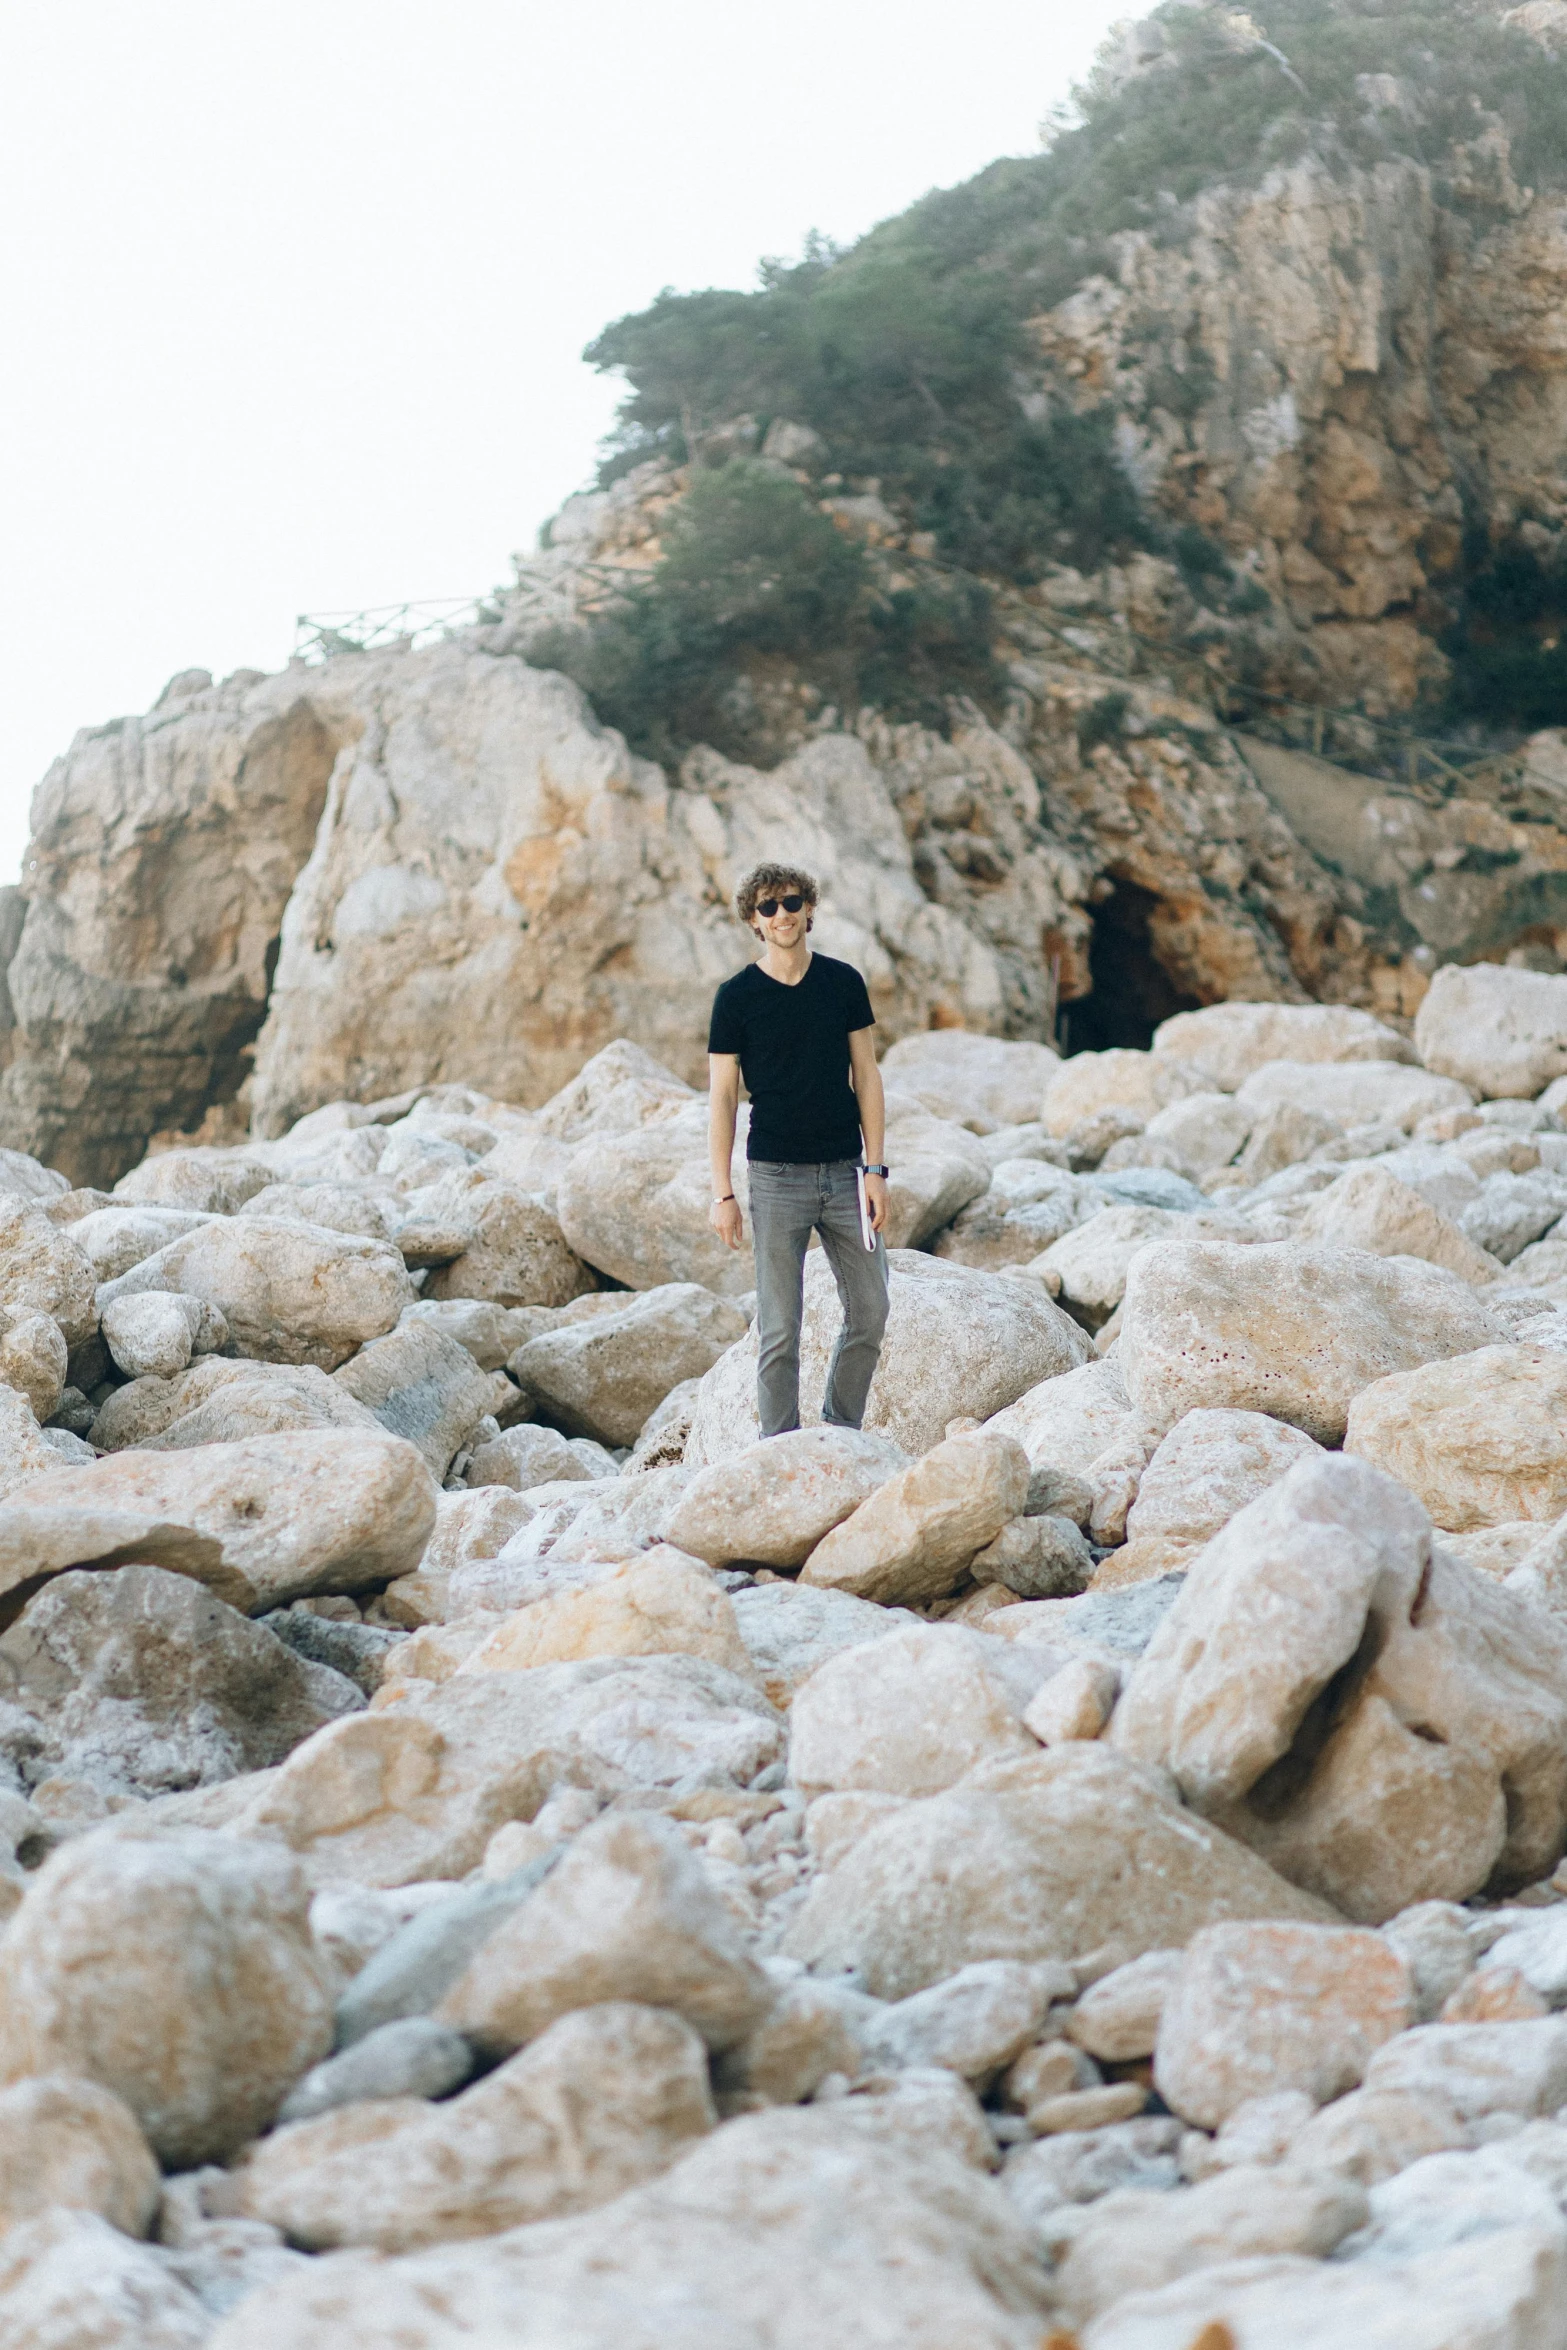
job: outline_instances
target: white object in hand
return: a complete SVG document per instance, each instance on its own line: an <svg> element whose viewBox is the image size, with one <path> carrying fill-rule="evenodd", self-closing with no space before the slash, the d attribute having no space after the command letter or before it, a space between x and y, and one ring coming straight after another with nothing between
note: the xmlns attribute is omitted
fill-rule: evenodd
<svg viewBox="0 0 1567 2350"><path fill-rule="evenodd" d="M866 1177L863 1169L856 1169L856 1175L860 1226L863 1246L868 1253L874 1253L876 1246L876 1233L872 1222L866 1187Z"/></svg>

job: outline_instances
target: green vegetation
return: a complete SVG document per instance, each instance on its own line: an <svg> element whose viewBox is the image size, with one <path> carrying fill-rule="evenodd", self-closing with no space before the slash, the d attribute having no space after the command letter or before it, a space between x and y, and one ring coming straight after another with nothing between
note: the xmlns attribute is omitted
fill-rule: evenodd
<svg viewBox="0 0 1567 2350"><path fill-rule="evenodd" d="M603 715L644 755L673 761L693 742L704 741L736 758L766 756L770 725L756 688L773 676L804 686L813 706L875 704L896 718L943 723L946 695L960 691L994 707L1001 682L990 657L989 597L977 581L961 577L890 593L880 590L863 548L840 531L794 481L766 467L740 459L700 474L666 530L662 561L589 631L558 631L530 646L530 658L575 676Z"/></svg>

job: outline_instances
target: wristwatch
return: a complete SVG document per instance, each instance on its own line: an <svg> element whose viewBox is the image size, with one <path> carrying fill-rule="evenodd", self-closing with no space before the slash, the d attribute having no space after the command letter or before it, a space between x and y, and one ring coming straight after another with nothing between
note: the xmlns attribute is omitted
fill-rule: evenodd
<svg viewBox="0 0 1567 2350"><path fill-rule="evenodd" d="M866 1174L876 1175L885 1179L890 1177L890 1169L887 1165L864 1162L860 1162L860 1171Z"/></svg>

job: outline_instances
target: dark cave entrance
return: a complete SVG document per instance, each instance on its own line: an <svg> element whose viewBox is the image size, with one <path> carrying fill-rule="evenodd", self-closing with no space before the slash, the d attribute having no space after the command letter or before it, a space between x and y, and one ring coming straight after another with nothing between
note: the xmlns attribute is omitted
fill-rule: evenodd
<svg viewBox="0 0 1567 2350"><path fill-rule="evenodd" d="M1200 1008L1199 1000L1180 991L1156 956L1150 940L1150 918L1161 900L1137 884L1118 880L1104 903L1096 909L1089 958L1092 992L1063 1006L1066 1050L1071 1053L1117 1047L1148 1049L1155 1027L1174 1014Z"/></svg>

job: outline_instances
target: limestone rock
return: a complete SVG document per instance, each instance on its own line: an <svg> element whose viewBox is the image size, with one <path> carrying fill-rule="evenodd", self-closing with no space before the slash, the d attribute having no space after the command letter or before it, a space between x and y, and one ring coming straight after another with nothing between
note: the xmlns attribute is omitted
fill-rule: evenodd
<svg viewBox="0 0 1567 2350"><path fill-rule="evenodd" d="M936 1029L903 1037L882 1055L883 1076L937 1117L983 1132L1038 1120L1045 1090L1062 1064L1057 1053L1039 1043L1012 1043L960 1029Z"/></svg>
<svg viewBox="0 0 1567 2350"><path fill-rule="evenodd" d="M765 1440L695 1475L669 1522L670 1541L717 1567L741 1557L776 1568L799 1568L823 1537L905 1465L906 1455L889 1438L866 1432L818 1425Z"/></svg>
<svg viewBox="0 0 1567 2350"><path fill-rule="evenodd" d="M211 2333L212 2312L157 2250L133 2241L95 2213L56 2207L21 2221L6 2237L0 2259L0 2294L5 2300L5 2324L16 2342L91 2346L91 2350L202 2350Z"/></svg>
<svg viewBox="0 0 1567 2350"><path fill-rule="evenodd" d="M1141 2060L1153 2056L1162 2014L1184 1964L1184 1953L1174 1950L1155 1950L1115 1968L1087 1988L1078 2001L1066 2026L1068 2039L1095 2058L1118 2062ZM1209 1928L1206 1935L1224 1929Z"/></svg>
<svg viewBox="0 0 1567 2350"><path fill-rule="evenodd" d="M991 1168L973 1137L950 1119L933 1116L891 1087L886 1096L887 1119L885 1153L892 1172L888 1182L888 1213L884 1236L887 1248L914 1249L948 1225L965 1207L989 1190Z"/></svg>
<svg viewBox="0 0 1567 2350"><path fill-rule="evenodd" d="M1159 1207L1129 1204L1107 1207L1043 1251L1030 1268L1049 1279L1075 1317L1091 1330L1099 1330L1123 1300L1130 1264L1143 1249L1180 1231L1182 1217Z"/></svg>
<svg viewBox="0 0 1567 2350"><path fill-rule="evenodd" d="M601 2212L552 2223L545 2238L518 2231L385 2264L324 2262L231 2316L213 2338L213 2350L314 2350L327 2339L356 2350L383 2350L400 2329L405 2350L451 2350L494 2312L513 2342L571 2331L588 2350L672 2348L677 2324L688 2343L848 2343L862 2338L867 2308L900 2350L1033 2350L1041 2335L1046 2297L1034 2245L999 2189L943 2145L899 2134L893 2098L848 2099L831 2106L751 2114L708 2136L660 2179L635 2189Z"/></svg>
<svg viewBox="0 0 1567 2350"><path fill-rule="evenodd" d="M1373 1162L1346 1173L1312 1201L1299 1226L1301 1239L1378 1255L1416 1257L1443 1268L1476 1288L1497 1279L1501 1265L1411 1187Z"/></svg>
<svg viewBox="0 0 1567 2350"><path fill-rule="evenodd" d="M472 2071L472 2054L462 2036L422 2015L387 2022L310 2070L291 2091L278 2116L281 2125L318 2118L321 2114L368 2101L399 2098L437 2099L462 2086Z"/></svg>
<svg viewBox="0 0 1567 2350"><path fill-rule="evenodd" d="M1208 1071L1168 1052L1158 1055L1116 1048L1107 1051L1077 1053L1052 1078L1044 1103L1043 1122L1049 1136L1064 1137L1078 1124L1107 1109L1127 1109L1145 1122L1170 1103L1213 1088Z"/></svg>
<svg viewBox="0 0 1567 2350"><path fill-rule="evenodd" d="M825 1661L869 1641L879 1641L918 1621L905 1609L883 1607L844 1592L814 1588L806 1584L778 1582L758 1585L733 1593L731 1602L741 1637L766 1694L778 1707L788 1706L794 1694Z"/></svg>
<svg viewBox="0 0 1567 2350"><path fill-rule="evenodd" d="M983 1429L947 1439L892 1476L812 1550L801 1573L805 1582L885 1602L937 1598L952 1588L963 1568L1025 1507L1028 1491L1028 1461L1016 1440Z"/></svg>
<svg viewBox="0 0 1567 2350"><path fill-rule="evenodd" d="M528 2047L451 2101L433 2106L411 2097L352 2106L278 2130L253 2151L237 2176L243 2212L283 2228L291 2241L317 2251L354 2243L396 2253L451 2239L485 2235L599 2206L664 2169L714 2124L705 2052L699 2037L674 2015L622 2002L599 2004L557 2019Z"/></svg>
<svg viewBox="0 0 1567 2350"><path fill-rule="evenodd" d="M172 2166L223 2158L269 2122L293 2080L326 2052L332 2033L326 1974L310 1943L304 1881L293 1858L268 1845L190 1832L143 1843L99 1833L68 1844L39 1870L0 1947L0 2076L8 2082L51 2071L79 2074L118 2095L135 2115L157 2155Z"/></svg>
<svg viewBox="0 0 1567 2350"><path fill-rule="evenodd" d="M1029 1755L1036 1744L1020 1718L1049 1670L1041 1654L953 1624L913 1625L886 1638L861 1644L823 1662L795 1697L791 1717L791 1778L808 1797L829 1790L866 1790L914 1797L936 1794L982 1762Z"/></svg>
<svg viewBox="0 0 1567 2350"><path fill-rule="evenodd" d="M1215 1925L1194 1937L1163 2003L1155 2059L1155 2081L1167 2104L1197 2127L1214 2131L1247 2099L1287 2089L1303 2091L1319 2106L1357 2086L1374 2051L1412 2023L1412 1988L1408 1970L1382 1937L1357 1929L1256 1922Z"/></svg>
<svg viewBox="0 0 1567 2350"><path fill-rule="evenodd" d="M1341 1442L1354 1396L1383 1376L1488 1345L1496 1334L1480 1298L1441 1270L1299 1241L1240 1247L1217 1241L1173 1239L1139 1255L1129 1274L1118 1357L1127 1396L1152 1425L1167 1430L1190 1409L1221 1408L1261 1411L1297 1426L1322 1443Z"/></svg>
<svg viewBox="0 0 1567 2350"><path fill-rule="evenodd" d="M1553 1521L1567 1511L1567 1360L1553 1350L1525 1345L1493 1346L1381 1379L1358 1394L1350 1408L1345 1448L1396 1477L1421 1500L1438 1526L1457 1532L1526 1520Z"/></svg>
<svg viewBox="0 0 1567 2350"><path fill-rule="evenodd" d="M1236 1092L1257 1069L1280 1059L1298 1063L1410 1061L1414 1056L1406 1039L1366 1012L1342 1004L1286 1004L1231 1000L1169 1018L1155 1030L1152 1051L1202 1066L1227 1092Z"/></svg>
<svg viewBox="0 0 1567 2350"><path fill-rule="evenodd" d="M1072 1744L977 1774L938 1796L902 1807L856 1840L851 1862L818 1883L786 1937L785 1948L819 1972L853 1969L877 1997L901 1998L981 1958L1056 1959L1113 1949L1121 1960L1186 1942L1198 1927L1227 1917L1332 1918L1324 1906L1292 1887L1243 1848L1181 1810L1156 1779L1098 1745Z"/></svg>
<svg viewBox="0 0 1567 2350"><path fill-rule="evenodd" d="M468 1443L477 1425L493 1409L493 1376L480 1371L466 1348L432 1324L405 1320L389 1333L370 1342L332 1376L340 1387L370 1411L385 1430L415 1445L435 1479L443 1480L454 1455Z"/></svg>
<svg viewBox="0 0 1567 2350"><path fill-rule="evenodd" d="M752 1670L730 1600L704 1567L665 1546L613 1571L587 1589L541 1601L504 1620L458 1669L463 1673L515 1672L540 1665L607 1656L633 1656L669 1653L700 1657L746 1678Z"/></svg>
<svg viewBox="0 0 1567 2350"><path fill-rule="evenodd" d="M260 1216L294 1221L385 1242L398 1241L404 1220L400 1204L390 1186L372 1188L369 1183L270 1183L246 1200L238 1212L241 1217ZM406 1263L413 1260L400 1248Z"/></svg>
<svg viewBox="0 0 1567 2350"><path fill-rule="evenodd" d="M314 1366L274 1364L207 1356L169 1378L142 1377L108 1395L92 1425L94 1446L112 1453L134 1446L150 1450L182 1450L196 1445L237 1442L257 1436L326 1429L380 1431L375 1417L331 1377Z"/></svg>
<svg viewBox="0 0 1567 2350"><path fill-rule="evenodd" d="M1239 1103L1256 1117L1282 1103L1331 1118L1347 1128L1383 1120L1409 1133L1424 1117L1473 1106L1469 1090L1450 1079L1391 1061L1321 1063L1283 1059L1266 1063L1249 1075L1238 1090Z"/></svg>
<svg viewBox="0 0 1567 2350"><path fill-rule="evenodd" d="M890 1312L880 1360L870 1391L864 1425L916 1455L939 1443L954 1416L988 1418L1037 1383L1085 1362L1090 1348L1084 1334L1035 1283L946 1263L915 1251L890 1251ZM720 1360L701 1382L686 1454L687 1466L700 1470L733 1458L760 1440L755 1398L757 1335L754 1330ZM818 1425L828 1359L842 1319L830 1270L820 1251L807 1256L801 1359L802 1424Z"/></svg>
<svg viewBox="0 0 1567 2350"><path fill-rule="evenodd" d="M57 1228L39 1205L17 1194L0 1192L0 1309L8 1309L11 1315L43 1314L59 1325L69 1347L81 1345L92 1335L97 1323L94 1268L70 1231Z"/></svg>
<svg viewBox="0 0 1567 2350"><path fill-rule="evenodd" d="M545 1483L593 1481L594 1472L559 1430L522 1422L474 1446L463 1481L473 1488L507 1488L520 1494ZM496 1556L501 1544L481 1555ZM520 1519L509 1528L514 1532Z"/></svg>
<svg viewBox="0 0 1567 2350"><path fill-rule="evenodd" d="M411 1321L431 1324L464 1346L482 1371L492 1372L503 1368L509 1355L533 1333L530 1309L509 1309L488 1301L463 1298L431 1300L423 1297L405 1309L399 1327Z"/></svg>
<svg viewBox="0 0 1567 2350"><path fill-rule="evenodd" d="M850 2080L861 2071L864 2059L855 2026L871 2003L834 1986L817 1984L802 1973L783 1985L771 2008L745 2040L724 2053L719 2066L719 2083L727 2091L748 2092L773 2104L793 2104L807 2100L829 2074L838 2073Z"/></svg>
<svg viewBox="0 0 1567 2350"><path fill-rule="evenodd" d="M1551 975L1481 961L1470 967L1446 964L1436 973L1416 1015L1415 1046L1427 1068L1465 1083L1487 1097L1532 1097L1567 1070L1567 985Z"/></svg>
<svg viewBox="0 0 1567 2350"><path fill-rule="evenodd" d="M703 1377L727 1348L745 1337L746 1320L736 1307L693 1282L665 1284L627 1300L622 1311L595 1315L531 1339L510 1357L511 1372L568 1434L591 1437L609 1446L630 1445L674 1384Z"/></svg>
<svg viewBox="0 0 1567 2350"><path fill-rule="evenodd" d="M491 1835L508 1820L532 1818L561 1779L611 1794L631 1788L667 1788L690 1776L743 1787L781 1758L783 1741L780 1717L750 1681L694 1657L600 1657L512 1673L459 1674L440 1684L413 1683L398 1704L331 1725L305 1742L235 1815L240 1833L278 1838L302 1856L314 1880L394 1887L443 1876L463 1876L480 1864Z"/></svg>
<svg viewBox="0 0 1567 2350"><path fill-rule="evenodd" d="M20 1391L0 1383L0 1503L39 1477L57 1474L61 1461L40 1429L30 1402Z"/></svg>
<svg viewBox="0 0 1567 2350"><path fill-rule="evenodd" d="M1252 1128L1252 1117L1227 1092L1209 1092L1190 1096L1163 1109L1149 1121L1143 1138L1145 1144L1167 1145L1173 1149L1185 1170L1196 1178L1230 1164L1246 1145ZM1108 1167L1112 1155L1127 1146L1117 1143L1102 1163Z"/></svg>
<svg viewBox="0 0 1567 2350"><path fill-rule="evenodd" d="M108 1574L68 1573L48 1582L0 1640L0 1694L8 1710L3 1741L32 1783L57 1769L128 1793L160 1794L221 1781L241 1772L269 1768L326 1722L360 1709L361 1695L342 1675L304 1661L265 1627L252 1623L186 1577L133 1563Z"/></svg>
<svg viewBox="0 0 1567 2350"><path fill-rule="evenodd" d="M1048 1970L1004 1959L968 1965L944 1981L873 2014L861 2031L866 2054L872 2062L894 2066L940 2066L982 2083L1010 2063L1038 2032L1049 2004Z"/></svg>
<svg viewBox="0 0 1567 2350"><path fill-rule="evenodd" d="M1409 2031L1376 2052L1367 2066L1366 2087L1375 2091L1403 2090L1442 2098L1465 2122L1494 2112L1529 2116L1555 2112L1567 2099L1567 2020L1555 2018L1501 2024L1423 2025Z"/></svg>
<svg viewBox="0 0 1567 2350"><path fill-rule="evenodd" d="M1129 1540L1157 1539L1194 1545L1203 1544L1303 1458L1312 1457L1317 1448L1305 1433L1262 1412L1196 1409L1186 1413L1162 1439L1143 1470L1126 1522Z"/></svg>
<svg viewBox="0 0 1567 2350"><path fill-rule="evenodd" d="M0 1506L0 1589L11 1609L43 1577L76 1566L108 1567L131 1559L161 1565L206 1583L216 1596L250 1614L314 1593L360 1589L414 1568L434 1525L436 1492L415 1448L390 1436L328 1431L290 1434L174 1451L128 1450L81 1468L36 1478Z"/></svg>
<svg viewBox="0 0 1567 2350"><path fill-rule="evenodd" d="M146 2236L157 2208L160 2189L159 2171L137 2121L122 2100L92 2080L62 2072L23 2079L0 2093L0 2233L53 2208L94 2212L128 2237Z"/></svg>
<svg viewBox="0 0 1567 2350"><path fill-rule="evenodd" d="M204 1316L214 1313L200 1298L178 1294L146 1294L118 1297L103 1308L103 1338L117 1368L132 1380L142 1377L170 1378L188 1367L202 1331Z"/></svg>
<svg viewBox="0 0 1567 2350"><path fill-rule="evenodd" d="M737 1931L674 1827L652 1814L607 1815L582 1832L526 1901L503 1917L441 2000L436 2013L490 2055L503 2055L537 2038L557 2017L607 2001L629 2000L675 2012L713 2048L722 2049L746 2037L770 2002L767 1980L746 1953Z"/></svg>
<svg viewBox="0 0 1567 2350"><path fill-rule="evenodd" d="M1000 1586L1023 1600L1074 1596L1085 1589L1093 1573L1094 1559L1089 1545L1070 1518L1046 1513L1014 1519L970 1561L970 1572L977 1584Z"/></svg>
<svg viewBox="0 0 1567 2350"><path fill-rule="evenodd" d="M484 1164L455 1171L418 1194L420 1220L439 1224L453 1222L474 1234L467 1247L433 1274L424 1294L433 1300L475 1299L510 1308L536 1305L561 1306L594 1287L591 1276L570 1247L554 1214L531 1194L488 1172Z"/></svg>
<svg viewBox="0 0 1567 2350"><path fill-rule="evenodd" d="M1099 1659L1077 1655L1046 1681L1024 1710L1023 1721L1043 1746L1098 1739L1111 1715L1121 1683L1118 1667Z"/></svg>
<svg viewBox="0 0 1567 2350"><path fill-rule="evenodd" d="M1467 2131L1450 2104L1437 2095L1397 2089L1359 2089L1325 2107L1291 2137L1287 2157L1300 2167L1341 2170L1370 2188L1429 2155L1468 2145Z"/></svg>
<svg viewBox="0 0 1567 2350"><path fill-rule="evenodd" d="M56 1416L66 1384L70 1355L60 1326L48 1315L18 1312L0 1332L0 1384L24 1395L41 1425Z"/></svg>
<svg viewBox="0 0 1567 2350"><path fill-rule="evenodd" d="M706 1105L693 1097L690 1105L628 1133L601 1134L572 1157L560 1179L557 1198L561 1228L571 1249L590 1266L635 1290L695 1282L720 1296L736 1298L755 1288L755 1275L749 1243L732 1253L709 1227L711 1180L708 1166ZM749 1196L743 1148L736 1148L733 1182L749 1230Z"/></svg>
<svg viewBox="0 0 1567 2350"><path fill-rule="evenodd" d="M265 1156L223 1148L189 1147L156 1153L121 1177L114 1187L115 1196L136 1204L150 1204L227 1216L233 1215L271 1179Z"/></svg>
<svg viewBox="0 0 1567 2350"><path fill-rule="evenodd" d="M119 1203L90 1211L70 1225L70 1237L89 1258L96 1282L108 1283L172 1241L209 1220L205 1212Z"/></svg>
<svg viewBox="0 0 1567 2350"><path fill-rule="evenodd" d="M23 1197L45 1202L62 1198L70 1191L69 1179L58 1171L43 1165L29 1154L9 1149L0 1150L0 1191L13 1192Z"/></svg>
<svg viewBox="0 0 1567 2350"><path fill-rule="evenodd" d="M1119 1452L1129 1443L1142 1443L1138 1416L1127 1398L1118 1358L1101 1358L1041 1381L986 1423L996 1432L1014 1437L1023 1446L1031 1466L1031 1503L1034 1507L1033 1484L1043 1478L1078 1481L1088 1492L1088 1509L1077 1521L1085 1525L1094 1505L1097 1463L1102 1455ZM1148 1437L1143 1452L1152 1452L1154 1439Z"/></svg>
<svg viewBox="0 0 1567 2350"><path fill-rule="evenodd" d="M392 1246L283 1219L212 1219L143 1260L98 1293L100 1311L116 1299L151 1291L180 1292L198 1297L222 1312L236 1351L263 1360L315 1364L330 1372L369 1341L391 1330L414 1295L401 1257Z"/></svg>

